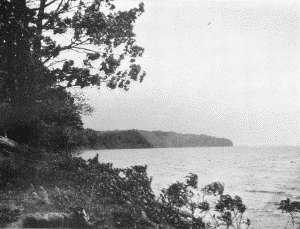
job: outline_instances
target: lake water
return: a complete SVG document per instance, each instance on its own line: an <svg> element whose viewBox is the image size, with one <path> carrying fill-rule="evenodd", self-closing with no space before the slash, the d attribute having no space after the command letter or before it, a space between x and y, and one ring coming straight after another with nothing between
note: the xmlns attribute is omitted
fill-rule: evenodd
<svg viewBox="0 0 300 229"><path fill-rule="evenodd" d="M239 195L243 200L247 207L245 217L250 217L252 224L250 228L256 229L267 228L284 228L289 217L281 213L275 203L287 198L300 201L300 147L221 147L219 148L171 148L108 150L87 151L80 155L82 158L87 159L93 157L99 152L99 162L112 162L115 167L123 168L135 165L142 165L147 164L148 168L148 175L153 176L153 189L157 194L163 188L176 181L184 181L186 175L191 172L198 174L200 187L215 181L225 182L225 194L229 194L232 196Z"/></svg>

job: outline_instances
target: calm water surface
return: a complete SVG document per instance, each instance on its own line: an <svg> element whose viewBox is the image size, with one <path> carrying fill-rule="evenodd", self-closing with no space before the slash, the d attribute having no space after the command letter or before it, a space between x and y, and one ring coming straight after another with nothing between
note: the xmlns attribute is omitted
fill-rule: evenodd
<svg viewBox="0 0 300 229"><path fill-rule="evenodd" d="M115 167L123 168L135 165L142 165L147 164L148 168L148 174L153 177L153 189L157 194L163 188L176 181L184 181L186 175L191 172L197 174L199 178L200 187L215 181L225 182L225 194L229 194L233 196L239 195L248 208L245 215L251 219L252 224L251 228L284 228L288 218L280 212L275 204L286 197L300 201L300 147L223 147L221 148L174 148L110 150L86 151L80 156L85 159L93 157L99 152L99 162L112 162Z"/></svg>

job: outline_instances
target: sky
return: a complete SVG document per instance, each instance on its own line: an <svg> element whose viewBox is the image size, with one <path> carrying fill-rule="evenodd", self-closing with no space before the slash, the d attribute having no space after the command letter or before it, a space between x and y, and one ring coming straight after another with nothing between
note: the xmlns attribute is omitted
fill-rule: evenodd
<svg viewBox="0 0 300 229"><path fill-rule="evenodd" d="M300 145L300 6L296 2L265 2L243 1L239 2L219 1L145 1L145 12L136 22L135 29L137 44L145 48L145 53L140 62L147 75L142 83L133 83L129 91L102 89L85 89L84 93L95 110L92 116L83 116L84 127L99 130L115 130L134 129L172 131L182 133L203 134L231 139L235 145ZM115 1L124 6L138 5L138 1Z"/></svg>

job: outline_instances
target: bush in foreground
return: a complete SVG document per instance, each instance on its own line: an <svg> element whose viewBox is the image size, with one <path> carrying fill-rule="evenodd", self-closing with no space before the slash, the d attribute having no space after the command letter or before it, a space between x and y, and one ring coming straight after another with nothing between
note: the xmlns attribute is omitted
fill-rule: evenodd
<svg viewBox="0 0 300 229"><path fill-rule="evenodd" d="M161 207L164 218L167 222L176 228L189 229L221 228L222 226L226 228L242 228L243 225L247 229L250 225L250 219L243 220L243 215L246 209L246 207L238 195L233 198L229 195L224 195L224 185L219 182L214 182L201 189L198 188L198 177L196 174L190 173L185 182L178 182L170 185L168 189L163 189L161 195ZM208 196L214 196L211 198L205 198Z"/></svg>
<svg viewBox="0 0 300 229"><path fill-rule="evenodd" d="M280 201L278 209L282 211L282 213L285 213L290 215L290 218L287 223L285 228L300 228L300 202L298 201L292 201L288 198L285 200L281 200L281 203Z"/></svg>
<svg viewBox="0 0 300 229"><path fill-rule="evenodd" d="M218 182L214 182L206 186L202 189L198 189L198 178L196 174L190 174L187 178L185 182L179 182L172 184L167 188L162 190L160 198L156 198L151 188L151 183L152 179L147 176L147 166L134 166L125 169L113 168L112 164L99 163L98 154L94 158L86 161L77 157L63 156L53 159L39 168L40 185L44 185L52 189L50 196L53 202L60 210L65 211L69 208L79 204L89 212L93 218L104 218L105 209L111 209L111 216L116 222L115 227L134 228L145 224L152 225L170 225L175 228L219 228L222 226L228 228L241 228L241 224L248 228L250 224L249 220L243 221L243 214L246 208L239 196L233 197L229 195L224 195L224 185ZM205 200L208 196L210 200Z"/></svg>
<svg viewBox="0 0 300 229"><path fill-rule="evenodd" d="M115 168L109 163L100 163L97 155L92 159L86 161L81 158L64 155L46 155L44 160L39 163L32 187L22 194L18 204L24 207L23 215L42 211L46 212L68 212L73 208L78 206L85 209L91 220L100 222L99 228L170 228L186 229L219 228L236 228L249 227L250 220L243 221L243 214L247 210L240 197L233 197L224 194L224 185L218 182L214 182L201 189L198 188L198 178L196 174L189 174L184 182L177 182L162 190L159 199L155 196L151 188L151 179L147 174L147 166L136 165L125 169Z"/></svg>

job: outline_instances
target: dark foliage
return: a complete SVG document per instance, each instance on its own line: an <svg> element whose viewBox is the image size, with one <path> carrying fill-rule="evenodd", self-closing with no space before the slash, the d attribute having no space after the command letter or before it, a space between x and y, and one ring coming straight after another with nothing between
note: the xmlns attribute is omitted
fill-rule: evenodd
<svg viewBox="0 0 300 229"><path fill-rule="evenodd" d="M288 213L290 216L290 218L288 222L287 221L286 229L288 225L292 228L299 228L300 222L300 214L299 216L300 210L300 202L298 201L291 201L288 197L286 200L282 200L280 201L278 209L282 211L282 213Z"/></svg>
<svg viewBox="0 0 300 229"><path fill-rule="evenodd" d="M12 186L17 187L21 189L30 185L36 177L37 172L36 165L42 160L43 156L42 151L29 147L25 145L20 145L6 138L0 137L0 189L2 190L8 188Z"/></svg>
<svg viewBox="0 0 300 229"><path fill-rule="evenodd" d="M52 1L42 0L2 0L0 4L0 115L0 133L20 143L25 143L37 147L45 147L49 149L52 145L55 151L61 149L68 150L78 145L76 141L85 140L79 137L79 130L82 126L81 115L92 112L91 108L82 100L82 96L75 96L69 92L68 88L77 87L99 86L104 85L112 89L121 88L128 90L131 81L141 81L145 75L140 66L133 62L143 54L144 49L136 45L135 36L133 32L133 27L136 20L144 11L144 7L142 3L136 8L125 11L117 11L111 1L102 1L98 4L79 0L56 0ZM76 65L73 59L61 59L60 54L67 51L81 52L85 58L81 65ZM63 45L56 40L59 36L71 38L69 44ZM127 69L122 67L128 63ZM49 33L54 35L49 37Z"/></svg>
<svg viewBox="0 0 300 229"><path fill-rule="evenodd" d="M185 229L195 229L214 228L223 223L229 228L238 226L243 223L242 216L246 209L241 198L237 196L233 198L229 195L223 195L224 187L220 187L212 192L208 193L198 188L198 175L191 173L187 176L185 182L177 182L162 190L159 200L156 198L151 188L152 178L147 176L147 166L136 165L126 169L114 168L111 163L101 163L98 154L93 158L86 161L79 157L73 157L68 155L54 154L46 154L45 159L40 161L37 165L37 172L33 176L28 173L30 184L36 187L42 186L52 191L41 196L43 202L51 202L57 208L64 212L71 207L79 206L87 210L93 221L105 222L105 218L103 214L105 206L119 206L111 212L115 227L122 228L152 228L156 225L169 225L173 228ZM214 196L216 202L210 202L204 199L205 194ZM211 216L209 223L203 221L205 216ZM14 177L18 177L19 171L15 171ZM250 221L246 220L246 225L250 226Z"/></svg>
<svg viewBox="0 0 300 229"><path fill-rule="evenodd" d="M15 207L14 207L4 204L5 205L0 205L0 228L4 228L6 224L16 221L21 214L22 213L20 209Z"/></svg>
<svg viewBox="0 0 300 229"><path fill-rule="evenodd" d="M134 221L136 220L133 218L131 213L127 211L119 211L117 212L112 212L112 214L114 218L115 226L118 228L134 228L135 224Z"/></svg>
<svg viewBox="0 0 300 229"><path fill-rule="evenodd" d="M56 199L59 207L63 210L70 206L81 204L82 208L83 202L89 207L89 200L93 201L93 205L110 205L115 204L119 206L123 206L126 211L122 213L118 211L114 213L115 220L120 228L125 228L131 225L140 225L148 221L142 220L141 212L146 212L150 219L157 213L155 197L151 188L151 178L147 177L146 166L134 166L130 168L123 169L113 168L111 163L99 163L98 154L96 157L87 161L78 157L64 156L50 156L49 161L39 167L38 180L37 185L42 185L51 188L57 188L56 194L51 196L52 199ZM73 190L73 191L64 192L60 189ZM98 214L96 211L94 215Z"/></svg>
<svg viewBox="0 0 300 229"><path fill-rule="evenodd" d="M239 228L244 222L248 227L251 221L247 219L246 223L242 220L246 207L243 203L241 198L237 196L233 198L229 195L224 195L224 186L219 182L214 182L206 186L202 189L198 191L198 177L196 174L190 173L185 182L178 182L170 185L169 188L162 190L161 199L161 204L160 209L163 217L160 219L177 228L190 228L194 229L215 228L222 224L226 224L226 228ZM217 196L217 202L211 204L204 199L205 195L210 195ZM208 215L211 216L210 223L204 223L204 217Z"/></svg>
<svg viewBox="0 0 300 229"><path fill-rule="evenodd" d="M296 212L300 212L300 202L298 201L292 201L288 198L285 200L281 200L280 205L279 203L279 208L277 208L283 211L281 212L289 213Z"/></svg>

